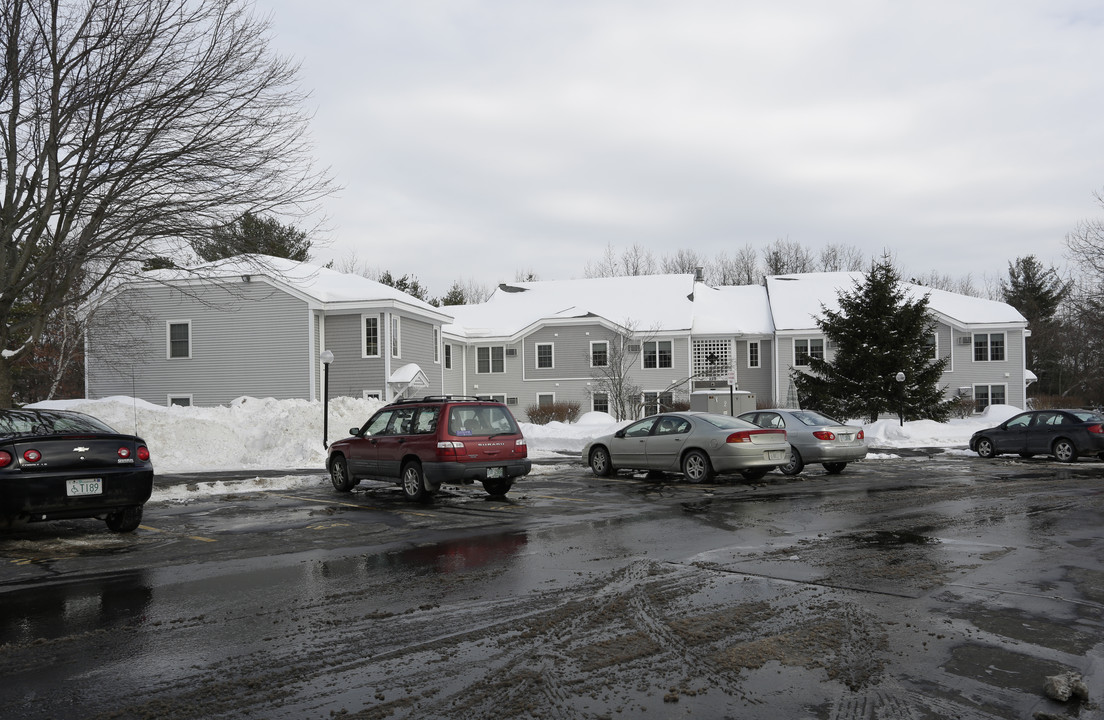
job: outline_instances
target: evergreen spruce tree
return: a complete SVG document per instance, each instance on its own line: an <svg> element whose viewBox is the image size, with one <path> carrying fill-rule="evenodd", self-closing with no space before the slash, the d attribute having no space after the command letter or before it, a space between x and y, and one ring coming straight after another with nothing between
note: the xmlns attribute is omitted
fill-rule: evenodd
<svg viewBox="0 0 1104 720"><path fill-rule="evenodd" d="M1007 281L1002 281L1000 286L1004 301L1017 309L1026 319L1031 333L1025 343L1029 369L1037 375L1039 381L1031 387L1035 393L1056 395L1062 393L1062 365L1068 332L1056 315L1071 291L1071 283L1063 280L1054 267L1044 268L1033 254L1009 263Z"/></svg>
<svg viewBox="0 0 1104 720"><path fill-rule="evenodd" d="M301 262L309 261L309 251L312 244L305 232L292 225L284 225L273 218L263 218L246 211L245 213L227 225L213 227L210 237L197 240L192 244L193 249L200 258L209 262L243 254L259 254L285 258Z"/></svg>
<svg viewBox="0 0 1104 720"><path fill-rule="evenodd" d="M841 420L864 417L873 423L883 413L903 413L904 418L946 421L954 401L945 399L939 384L947 359L933 357L934 320L928 309L928 298L910 299L890 259L885 255L880 262L875 261L862 282L855 282L852 292L839 292L839 311L828 310L822 303L823 317L817 320L820 330L836 350L832 360L814 357L808 358L808 374L794 368L791 375L803 407L818 410ZM903 372L906 380L899 382L895 377Z"/></svg>

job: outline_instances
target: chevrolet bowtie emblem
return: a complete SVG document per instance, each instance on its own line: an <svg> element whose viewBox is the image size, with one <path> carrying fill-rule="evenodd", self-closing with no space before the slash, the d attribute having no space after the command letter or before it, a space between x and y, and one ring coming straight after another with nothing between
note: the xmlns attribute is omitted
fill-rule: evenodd
<svg viewBox="0 0 1104 720"><path fill-rule="evenodd" d="M86 452L91 448L80 446L82 447L77 447L72 450L75 452Z"/></svg>

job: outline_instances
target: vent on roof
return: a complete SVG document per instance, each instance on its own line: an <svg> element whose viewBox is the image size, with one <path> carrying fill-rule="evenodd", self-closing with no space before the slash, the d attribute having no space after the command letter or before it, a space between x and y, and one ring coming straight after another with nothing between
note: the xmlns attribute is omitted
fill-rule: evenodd
<svg viewBox="0 0 1104 720"><path fill-rule="evenodd" d="M505 357L516 357L517 353L517 348L505 348Z"/></svg>

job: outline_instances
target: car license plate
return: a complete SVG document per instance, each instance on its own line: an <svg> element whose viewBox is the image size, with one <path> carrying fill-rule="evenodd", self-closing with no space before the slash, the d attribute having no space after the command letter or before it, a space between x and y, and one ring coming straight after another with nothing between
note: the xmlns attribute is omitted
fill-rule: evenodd
<svg viewBox="0 0 1104 720"><path fill-rule="evenodd" d="M850 442L853 438L854 437L850 434L840 434L839 437L842 441Z"/></svg>
<svg viewBox="0 0 1104 720"><path fill-rule="evenodd" d="M768 451L767 456L768 460L785 460L785 452L780 450L775 451Z"/></svg>
<svg viewBox="0 0 1104 720"><path fill-rule="evenodd" d="M98 478L86 478L84 479L74 479L66 481L67 496L77 496L98 495L102 494L102 479Z"/></svg>
<svg viewBox="0 0 1104 720"><path fill-rule="evenodd" d="M487 478L500 478L504 477L504 467L491 467L487 468L486 475Z"/></svg>

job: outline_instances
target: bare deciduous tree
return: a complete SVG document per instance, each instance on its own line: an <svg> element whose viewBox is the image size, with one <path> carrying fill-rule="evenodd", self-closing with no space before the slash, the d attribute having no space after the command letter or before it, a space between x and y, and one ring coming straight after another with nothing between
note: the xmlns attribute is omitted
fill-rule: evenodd
<svg viewBox="0 0 1104 720"><path fill-rule="evenodd" d="M849 272L862 271L866 269L866 261L862 253L857 247L848 245L840 245L829 243L821 249L819 256L819 270L825 272Z"/></svg>
<svg viewBox="0 0 1104 720"><path fill-rule="evenodd" d="M673 274L695 274L698 268L705 268L706 263L702 257L694 250L682 249L678 249L674 255L664 256L660 266L661 272Z"/></svg>
<svg viewBox="0 0 1104 720"><path fill-rule="evenodd" d="M0 406L10 406L12 394L11 362L41 338L48 319L62 308L79 305L110 281L141 266L143 260L180 254L223 218L258 212L305 215L333 188L328 177L313 166L305 133L308 121L296 83L297 66L268 52L266 25L244 0L73 0L7 0L0 9L0 189Z"/></svg>
<svg viewBox="0 0 1104 720"><path fill-rule="evenodd" d="M765 274L772 275L815 272L816 268L813 257L810 251L798 242L779 238L774 241L762 252Z"/></svg>

